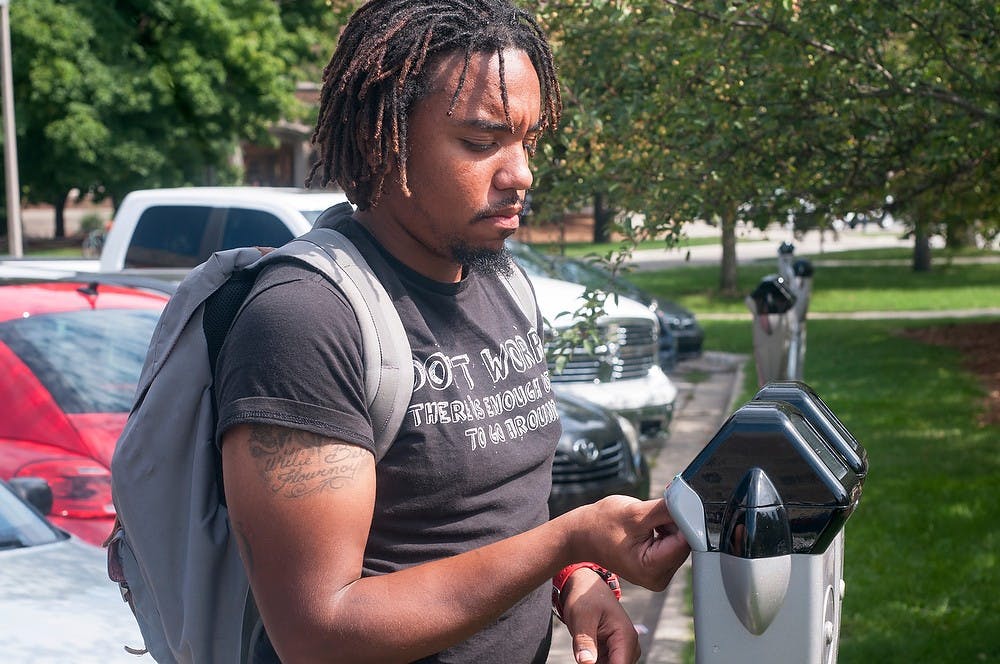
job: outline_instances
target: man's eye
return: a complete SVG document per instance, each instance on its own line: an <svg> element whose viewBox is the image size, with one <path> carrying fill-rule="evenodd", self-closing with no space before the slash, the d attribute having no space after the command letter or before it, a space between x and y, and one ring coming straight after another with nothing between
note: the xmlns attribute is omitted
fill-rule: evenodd
<svg viewBox="0 0 1000 664"><path fill-rule="evenodd" d="M474 152L486 152L492 149L496 144L492 142L482 142L465 140L464 142L467 148Z"/></svg>

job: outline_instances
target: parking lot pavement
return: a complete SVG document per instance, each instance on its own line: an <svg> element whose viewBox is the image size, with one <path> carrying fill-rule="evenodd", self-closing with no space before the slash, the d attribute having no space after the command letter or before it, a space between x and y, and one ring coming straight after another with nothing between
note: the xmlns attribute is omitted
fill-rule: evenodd
<svg viewBox="0 0 1000 664"><path fill-rule="evenodd" d="M651 458L651 497L659 497L672 478L683 470L719 429L736 405L734 401L743 385L743 368L748 358L742 355L706 352L702 357L682 362L670 375L679 391L669 435ZM655 593L627 583L623 584L623 604L636 625L643 654L641 661L645 664L680 664L685 647L693 640L693 624L684 601L685 592L690 576L690 560L677 574L665 593ZM549 664L573 663L571 639L565 627L555 619L553 641L548 660Z"/></svg>

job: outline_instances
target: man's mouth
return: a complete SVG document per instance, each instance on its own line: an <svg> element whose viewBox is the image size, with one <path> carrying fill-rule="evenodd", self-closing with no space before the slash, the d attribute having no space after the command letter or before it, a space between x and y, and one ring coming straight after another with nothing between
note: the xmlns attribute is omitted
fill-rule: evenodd
<svg viewBox="0 0 1000 664"><path fill-rule="evenodd" d="M519 218L523 208L521 205L516 205L495 209L479 215L479 219L506 218Z"/></svg>

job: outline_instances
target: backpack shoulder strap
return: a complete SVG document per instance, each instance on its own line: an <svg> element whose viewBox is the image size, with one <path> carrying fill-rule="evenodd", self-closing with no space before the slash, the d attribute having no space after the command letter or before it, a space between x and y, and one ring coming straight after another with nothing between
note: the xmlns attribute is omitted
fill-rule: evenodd
<svg viewBox="0 0 1000 664"><path fill-rule="evenodd" d="M401 320L389 295L356 246L343 234L330 228L316 228L261 258L261 262L290 258L306 263L322 273L344 293L353 308L361 329L365 374L365 389L376 445L376 459L380 460L391 445L400 428L412 395L413 371L410 346Z"/></svg>

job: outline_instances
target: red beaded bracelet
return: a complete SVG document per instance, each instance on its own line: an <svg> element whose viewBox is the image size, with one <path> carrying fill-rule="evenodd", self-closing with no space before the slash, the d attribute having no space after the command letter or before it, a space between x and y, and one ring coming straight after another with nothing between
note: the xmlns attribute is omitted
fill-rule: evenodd
<svg viewBox="0 0 1000 664"><path fill-rule="evenodd" d="M553 578L552 597L552 605L554 614L562 621L562 609L561 592L566 582L573 573L580 569L591 569L600 576L612 591L617 599L621 601L622 593L619 579L616 574L595 563L584 562L572 564L564 568Z"/></svg>

